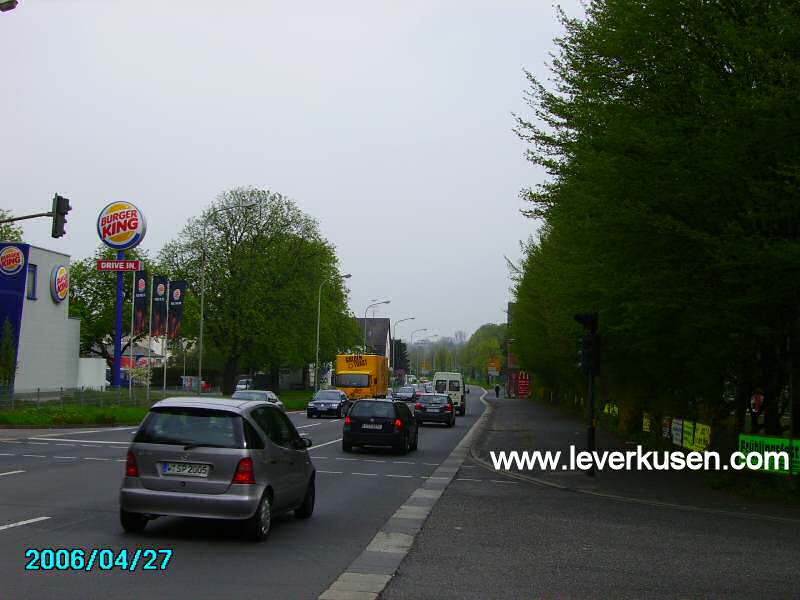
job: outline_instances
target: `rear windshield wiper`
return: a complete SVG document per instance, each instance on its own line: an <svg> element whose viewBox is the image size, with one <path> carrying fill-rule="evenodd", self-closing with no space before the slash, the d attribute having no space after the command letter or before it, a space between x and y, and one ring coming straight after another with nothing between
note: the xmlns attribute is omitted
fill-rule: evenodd
<svg viewBox="0 0 800 600"><path fill-rule="evenodd" d="M230 446L221 445L217 444L203 443L195 442L197 443L189 443L184 446L184 450L188 450L200 447L219 448L227 448Z"/></svg>

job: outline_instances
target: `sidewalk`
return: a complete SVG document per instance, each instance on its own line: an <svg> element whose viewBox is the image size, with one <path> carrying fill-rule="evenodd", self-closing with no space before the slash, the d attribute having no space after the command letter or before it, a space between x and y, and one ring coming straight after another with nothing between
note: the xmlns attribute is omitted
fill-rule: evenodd
<svg viewBox="0 0 800 600"><path fill-rule="evenodd" d="M486 469L475 460L464 464L431 513L408 555L380 597L387 600L422 599L578 597L582 598L793 597L800 595L800 579L796 573L796 558L800 552L800 511L791 506L758 506L700 485L695 473L604 473L593 480L583 473L525 473L549 485L517 479ZM571 444L584 448L585 428L578 422L531 401L489 399L494 409L487 428L473 447L474 456L482 461L490 450L564 449ZM602 436L599 445L613 447L607 436ZM630 498L618 499L603 494Z"/></svg>

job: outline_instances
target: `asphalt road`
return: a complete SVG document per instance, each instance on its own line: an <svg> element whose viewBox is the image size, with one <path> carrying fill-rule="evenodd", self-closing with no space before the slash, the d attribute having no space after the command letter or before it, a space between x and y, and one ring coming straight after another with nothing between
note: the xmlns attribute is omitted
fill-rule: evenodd
<svg viewBox="0 0 800 600"><path fill-rule="evenodd" d="M384 451L343 454L340 447L341 420L307 419L304 412L289 415L300 430L314 441L310 454L317 470L317 497L314 517L305 521L288 516L277 519L268 540L260 545L240 540L237 528L226 522L163 518L151 522L144 534L124 534L118 522L118 493L124 467L126 448L135 428L91 429L55 434L26 432L16 441L0 441L0 598L200 598L253 597L275 599L316 598L367 545L386 520L450 453L483 411L477 388L472 388L466 417L459 417L453 430L432 424L421 428L419 450L402 457ZM107 571L31 571L25 569L27 548L112 549L164 548L175 551L165 570L127 572L118 568ZM6 430L0 438L11 437Z"/></svg>

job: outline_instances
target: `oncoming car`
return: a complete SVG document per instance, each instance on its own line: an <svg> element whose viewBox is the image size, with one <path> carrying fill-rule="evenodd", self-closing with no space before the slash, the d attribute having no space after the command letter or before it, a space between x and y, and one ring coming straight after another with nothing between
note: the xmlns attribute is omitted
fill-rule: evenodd
<svg viewBox="0 0 800 600"><path fill-rule="evenodd" d="M317 392L307 406L307 418L326 416L331 416L340 418L344 416L349 408L350 403L345 393L339 390L333 389L328 390L321 390Z"/></svg>
<svg viewBox="0 0 800 600"><path fill-rule="evenodd" d="M239 521L246 537L258 542L268 536L274 515L290 511L298 518L309 518L313 513L315 501L315 470L307 452L311 440L301 437L288 417L273 404L261 401L195 398L168 398L153 405L137 431L127 453L125 472L119 495L121 525L127 532L142 532L149 521L160 516L211 518Z"/></svg>
<svg viewBox="0 0 800 600"><path fill-rule="evenodd" d="M262 401L270 402L278 407L285 412L285 406L274 392L266 390L243 390L241 391L237 391L232 395L232 399Z"/></svg>

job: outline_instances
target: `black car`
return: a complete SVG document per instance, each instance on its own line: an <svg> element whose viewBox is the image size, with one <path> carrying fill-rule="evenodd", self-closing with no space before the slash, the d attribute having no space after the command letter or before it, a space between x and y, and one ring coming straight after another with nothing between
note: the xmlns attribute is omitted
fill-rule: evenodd
<svg viewBox="0 0 800 600"><path fill-rule="evenodd" d="M412 412L405 402L399 401L365 399L355 402L345 419L342 440L342 448L344 452L351 452L354 446L379 446L390 447L402 454L417 449L419 428Z"/></svg>
<svg viewBox="0 0 800 600"><path fill-rule="evenodd" d="M449 427L453 427L456 421L454 406L448 394L422 394L417 397L417 401L414 414L418 423L431 422L445 423Z"/></svg>
<svg viewBox="0 0 800 600"><path fill-rule="evenodd" d="M312 418L316 416L331 416L339 418L343 417L349 409L350 403L345 393L336 389L331 389L327 390L321 390L317 392L307 406L307 417Z"/></svg>

